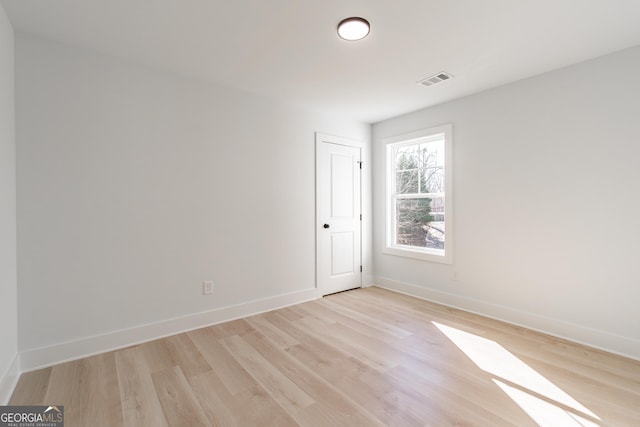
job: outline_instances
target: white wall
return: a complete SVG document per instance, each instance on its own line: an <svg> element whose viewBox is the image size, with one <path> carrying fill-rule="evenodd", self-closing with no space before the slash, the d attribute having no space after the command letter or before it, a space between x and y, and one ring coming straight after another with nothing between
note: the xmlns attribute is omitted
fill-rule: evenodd
<svg viewBox="0 0 640 427"><path fill-rule="evenodd" d="M312 289L315 285L315 257L314 132L318 131L365 141L370 159L370 126L226 88L218 87L109 57L18 33L16 53L18 158L19 312L19 348L27 353L36 349L236 304ZM210 278L216 284L214 296L202 296L202 281ZM368 229L366 245L371 246L371 225Z"/></svg>
<svg viewBox="0 0 640 427"><path fill-rule="evenodd" d="M4 404L13 386L12 382L17 366L17 289L16 266L16 183L14 81L14 32L1 4L0 6L0 404Z"/></svg>
<svg viewBox="0 0 640 427"><path fill-rule="evenodd" d="M374 271L376 283L618 352L640 358L640 219L640 48L634 48L383 122L374 125ZM445 123L454 123L454 190L455 234L454 265L448 266L382 254L384 223L384 138ZM455 271L459 281L451 280Z"/></svg>

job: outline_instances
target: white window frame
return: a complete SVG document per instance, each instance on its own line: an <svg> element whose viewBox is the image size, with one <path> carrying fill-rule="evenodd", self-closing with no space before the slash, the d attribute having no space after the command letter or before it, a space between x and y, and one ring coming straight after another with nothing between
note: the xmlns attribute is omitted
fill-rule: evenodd
<svg viewBox="0 0 640 427"><path fill-rule="evenodd" d="M453 264L453 190L452 186L453 169L452 162L453 128L452 124L447 124L389 138L383 140L386 154L386 199L385 240L382 245L383 253L422 260L449 264ZM395 244L396 222L396 171L395 152L398 147L412 145L444 137L445 159L444 187L445 211L445 246L444 250L429 248L422 248Z"/></svg>

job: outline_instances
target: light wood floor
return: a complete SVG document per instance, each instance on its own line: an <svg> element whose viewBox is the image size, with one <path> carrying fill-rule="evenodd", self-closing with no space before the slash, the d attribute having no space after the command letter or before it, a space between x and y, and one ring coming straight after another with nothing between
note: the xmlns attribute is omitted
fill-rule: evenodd
<svg viewBox="0 0 640 427"><path fill-rule="evenodd" d="M23 374L11 399L11 404L64 404L66 426L332 426L555 426L640 426L640 363L534 332L374 287L338 294L318 300Z"/></svg>

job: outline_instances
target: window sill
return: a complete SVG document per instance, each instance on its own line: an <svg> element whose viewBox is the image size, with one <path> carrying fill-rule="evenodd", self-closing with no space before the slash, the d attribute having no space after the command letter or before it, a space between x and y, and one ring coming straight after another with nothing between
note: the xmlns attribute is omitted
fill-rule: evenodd
<svg viewBox="0 0 640 427"><path fill-rule="evenodd" d="M412 249L408 247L401 247L397 246L395 247L387 246L383 248L383 253L403 257L416 259L424 261L434 262L446 264L452 264L453 262L451 254L441 250L417 249Z"/></svg>

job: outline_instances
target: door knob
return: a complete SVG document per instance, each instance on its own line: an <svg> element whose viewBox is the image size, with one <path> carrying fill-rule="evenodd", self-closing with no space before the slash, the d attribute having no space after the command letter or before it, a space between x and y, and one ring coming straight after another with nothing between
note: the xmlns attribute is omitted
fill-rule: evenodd
<svg viewBox="0 0 640 427"><path fill-rule="evenodd" d="M330 228L330 225L328 224L325 224L324 223L323 228L327 229Z"/></svg>

